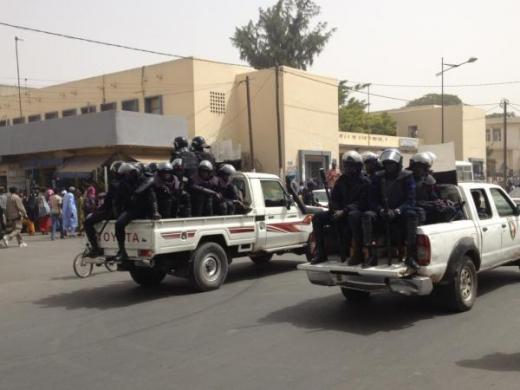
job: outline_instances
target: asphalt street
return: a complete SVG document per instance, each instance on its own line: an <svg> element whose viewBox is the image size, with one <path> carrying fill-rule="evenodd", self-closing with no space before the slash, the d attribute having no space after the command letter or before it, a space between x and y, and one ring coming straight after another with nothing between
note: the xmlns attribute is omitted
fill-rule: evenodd
<svg viewBox="0 0 520 390"><path fill-rule="evenodd" d="M260 267L245 259L235 260L231 266L227 283L217 291L196 294L183 279L167 278L159 288L149 291L139 287L123 272L110 273L99 267L89 279L78 279L72 272L72 259L82 246L81 239L68 239L51 242L40 238L29 240L29 248L0 249L0 389L247 389L518 389L520 374L520 272L516 266L480 274L479 297L472 311L461 314L449 314L431 298L411 298L393 295L377 295L367 304L358 305L347 303L338 289L310 285L304 273L295 269L304 258L296 256L277 257L271 264Z"/></svg>

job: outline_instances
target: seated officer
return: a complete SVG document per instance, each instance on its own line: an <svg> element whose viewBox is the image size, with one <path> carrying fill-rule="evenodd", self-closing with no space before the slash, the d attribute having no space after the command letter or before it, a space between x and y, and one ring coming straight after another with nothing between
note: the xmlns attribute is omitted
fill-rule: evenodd
<svg viewBox="0 0 520 390"><path fill-rule="evenodd" d="M331 194L331 202L330 209L314 215L313 220L313 231L316 242L316 255L310 262L314 264L327 261L327 256L325 252L325 226L333 224L339 236L338 241L341 261L344 262L349 255L352 240L354 244L354 254L349 261L349 265L359 264L363 261L362 252L361 215L365 208L370 182L362 172L363 163L358 151L349 151L342 155L343 173L336 182Z"/></svg>
<svg viewBox="0 0 520 390"><path fill-rule="evenodd" d="M403 157L397 149L387 149L381 155L380 160L383 166L383 170L376 173L369 194L369 210L363 216L363 236L370 255L365 262L363 267L369 267L377 265L374 231L376 226L385 226L386 234L393 232L401 233L400 241L405 241L407 246L407 256L405 264L414 269L419 268L417 263L416 230L418 223L418 216L415 208L416 202L415 182L411 172L403 169ZM390 236L385 238L390 241Z"/></svg>

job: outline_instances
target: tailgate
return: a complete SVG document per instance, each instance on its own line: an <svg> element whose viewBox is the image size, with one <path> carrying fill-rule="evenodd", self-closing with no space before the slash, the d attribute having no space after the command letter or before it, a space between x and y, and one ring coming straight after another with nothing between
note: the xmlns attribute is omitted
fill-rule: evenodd
<svg viewBox="0 0 520 390"><path fill-rule="evenodd" d="M137 257L138 250L154 250L154 224L152 221L144 220L132 221L125 229L126 235L125 245L127 252L130 257ZM98 232L98 240L99 246L103 249L106 256L114 255L117 251L118 247L115 232L115 221L109 221L103 230L102 230L104 223L98 223L95 227Z"/></svg>
<svg viewBox="0 0 520 390"><path fill-rule="evenodd" d="M339 274L366 276L373 276L391 278L400 278L405 276L408 268L402 264L382 265L374 266L376 267L363 268L359 265L355 266L350 266L345 263L342 263L338 261L328 261L323 263L313 264L307 263L298 265L298 269L306 271Z"/></svg>

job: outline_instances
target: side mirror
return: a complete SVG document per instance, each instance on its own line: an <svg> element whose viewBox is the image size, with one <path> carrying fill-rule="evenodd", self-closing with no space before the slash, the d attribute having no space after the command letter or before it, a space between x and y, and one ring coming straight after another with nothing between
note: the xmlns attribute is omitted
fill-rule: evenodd
<svg viewBox="0 0 520 390"><path fill-rule="evenodd" d="M515 216L519 216L520 214L520 205L517 205L514 210L514 214Z"/></svg>

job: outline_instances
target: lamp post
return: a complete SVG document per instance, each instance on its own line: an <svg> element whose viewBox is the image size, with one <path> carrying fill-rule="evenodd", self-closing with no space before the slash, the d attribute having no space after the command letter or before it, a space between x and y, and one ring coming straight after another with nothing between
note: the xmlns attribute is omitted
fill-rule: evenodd
<svg viewBox="0 0 520 390"><path fill-rule="evenodd" d="M436 76L441 76L441 143L444 143L444 73L452 69L457 68L465 64L470 63L477 61L477 57L471 57L467 60L461 63L457 64L449 64L444 62L444 56L441 59L441 71L436 74Z"/></svg>

